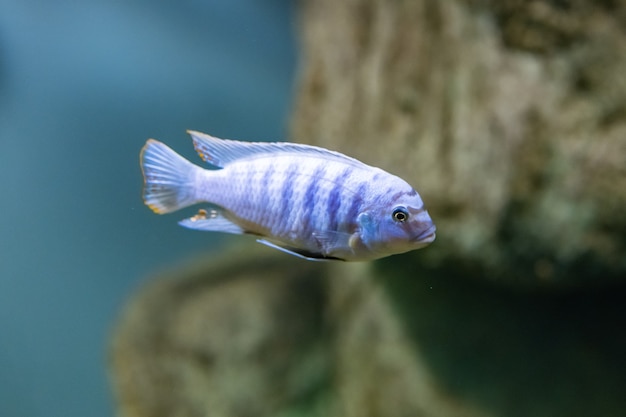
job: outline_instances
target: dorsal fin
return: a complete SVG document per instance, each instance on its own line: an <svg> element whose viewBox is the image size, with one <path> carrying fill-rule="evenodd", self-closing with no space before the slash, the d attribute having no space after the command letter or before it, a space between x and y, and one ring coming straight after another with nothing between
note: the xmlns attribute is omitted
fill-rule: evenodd
<svg viewBox="0 0 626 417"><path fill-rule="evenodd" d="M290 153L313 156L336 161L360 167L368 167L367 165L355 159L334 151L310 145L299 144L284 142L249 142L217 138L200 132L188 130L188 132L192 137L195 149L203 160L217 167L223 167L237 160L257 156L278 153Z"/></svg>

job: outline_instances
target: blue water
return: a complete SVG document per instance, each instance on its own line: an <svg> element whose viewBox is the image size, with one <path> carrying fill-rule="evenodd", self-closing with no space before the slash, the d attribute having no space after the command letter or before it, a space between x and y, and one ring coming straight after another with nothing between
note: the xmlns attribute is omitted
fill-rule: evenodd
<svg viewBox="0 0 626 417"><path fill-rule="evenodd" d="M0 416L111 416L114 410L106 372L108 339L121 308L141 282L149 278L150 273L210 250L226 239L177 227L178 215L156 216L143 206L140 196L142 179L138 165L138 152L148 136L161 139L184 155L198 162L184 129L193 129L236 139L284 139L292 96L295 64L294 3L285 0L173 1L46 1L0 0Z"/></svg>

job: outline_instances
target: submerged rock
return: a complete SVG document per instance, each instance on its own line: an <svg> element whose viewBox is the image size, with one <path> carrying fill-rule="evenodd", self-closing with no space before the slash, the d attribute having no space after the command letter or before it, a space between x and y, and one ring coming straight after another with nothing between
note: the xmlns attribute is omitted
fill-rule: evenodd
<svg viewBox="0 0 626 417"><path fill-rule="evenodd" d="M598 415L616 417L622 414L626 340L620 329L626 318L626 310L622 308L623 288L601 291L536 292L514 290L459 271L429 266L426 261L409 269L394 256L378 264L322 263L307 262L257 245L244 245L235 251L156 277L146 284L129 303L115 332L111 353L112 379L122 417L197 416L264 416L385 417L389 416L466 417L548 415L559 417Z"/></svg>
<svg viewBox="0 0 626 417"><path fill-rule="evenodd" d="M122 416L254 416L277 415L286 408L313 407L318 400L318 394L327 388L329 372L326 346L328 337L322 306L327 295L323 288L327 272L323 265L280 256L279 263L275 257L255 254L256 245L243 251L235 251L219 256L226 261L211 259L182 270L164 274L150 282L129 305L114 336L111 360L113 380Z"/></svg>
<svg viewBox="0 0 626 417"><path fill-rule="evenodd" d="M308 262L263 248L245 246L224 255L222 261L206 260L188 268L165 274L150 281L129 304L115 332L111 354L112 377L121 416L272 416L287 415L348 417L400 415L419 411L424 416L484 416L469 404L460 404L432 383L433 376L390 304L384 289L373 280L371 268L366 264L339 264Z"/></svg>
<svg viewBox="0 0 626 417"><path fill-rule="evenodd" d="M293 140L334 148L403 177L418 189L438 227L438 240L428 252L445 263L456 260L484 270L484 278L519 285L600 285L626 279L626 34L622 31L626 5L582 0L567 8L553 2L485 1L431 1L384 2L372 0L337 1L305 1L303 16L304 52L300 88L293 123Z"/></svg>

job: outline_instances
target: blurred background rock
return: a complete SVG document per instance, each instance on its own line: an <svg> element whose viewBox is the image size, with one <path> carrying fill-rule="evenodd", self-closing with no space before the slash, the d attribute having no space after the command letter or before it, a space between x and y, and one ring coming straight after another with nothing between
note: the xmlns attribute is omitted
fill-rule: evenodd
<svg viewBox="0 0 626 417"><path fill-rule="evenodd" d="M305 49L302 82L293 123L294 137L325 146L331 146L394 171L418 188L438 224L438 243L425 253L449 261L451 256L483 269L483 278L523 286L561 286L623 284L626 267L626 92L626 5L622 2L561 1L423 1L386 4L378 1L356 0L335 4L329 1L305 2Z"/></svg>
<svg viewBox="0 0 626 417"><path fill-rule="evenodd" d="M285 140L296 61L292 2L277 0L110 1L94 0L82 1L0 0L0 416L112 416L114 409L106 374L106 348L111 328L123 304L140 281L165 267L212 251L223 238L215 234L189 233L176 225L177 216L162 219L147 210L141 200L142 179L138 163L138 152L148 136L162 139L187 156L199 161L184 130L191 128L229 137Z"/></svg>

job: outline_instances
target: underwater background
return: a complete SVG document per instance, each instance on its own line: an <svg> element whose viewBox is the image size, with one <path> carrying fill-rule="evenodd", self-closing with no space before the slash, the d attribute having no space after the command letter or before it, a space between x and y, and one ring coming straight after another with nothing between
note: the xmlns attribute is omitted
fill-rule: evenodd
<svg viewBox="0 0 626 417"><path fill-rule="evenodd" d="M626 307L626 32L626 2L477 0L383 2L378 0L306 0L67 2L0 0L0 416L290 416L553 417L622 416L626 405ZM307 262L255 243L253 238L197 232L179 227L176 221L194 214L198 206L160 217L142 204L139 152L148 137L157 139L199 164L186 128L240 140L290 140L337 150L398 175L417 188L437 226L437 240L427 248L367 263Z"/></svg>
<svg viewBox="0 0 626 417"><path fill-rule="evenodd" d="M122 2L91 0L85 2L0 0L0 189L2 196L0 223L0 416L110 416L115 412L106 373L108 340L120 311L134 289L153 272L211 250L224 236L186 231L175 223L186 213L163 217L155 216L141 201L142 178L138 162L140 148L149 136L165 141L180 153L199 163L185 129L195 129L220 136L248 140L285 140L295 69L294 3L281 0L197 0L153 2L138 0Z"/></svg>

